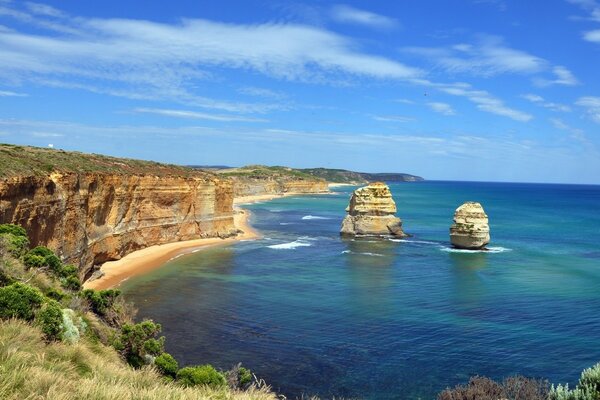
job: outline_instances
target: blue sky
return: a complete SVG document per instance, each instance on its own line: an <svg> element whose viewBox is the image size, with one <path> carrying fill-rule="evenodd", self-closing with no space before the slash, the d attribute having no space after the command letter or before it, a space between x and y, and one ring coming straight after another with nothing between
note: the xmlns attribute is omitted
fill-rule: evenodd
<svg viewBox="0 0 600 400"><path fill-rule="evenodd" d="M509 1L502 0L337 2L311 1L236 1L202 2L189 0L153 1L50 1L44 3L0 0L0 142L36 145L185 164L322 166L373 172L409 172L431 179L547 182L600 183L600 3L593 0Z"/></svg>

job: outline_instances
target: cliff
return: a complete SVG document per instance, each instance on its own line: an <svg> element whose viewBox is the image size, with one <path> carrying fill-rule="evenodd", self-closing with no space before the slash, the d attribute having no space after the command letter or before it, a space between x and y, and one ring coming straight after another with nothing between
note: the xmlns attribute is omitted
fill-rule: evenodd
<svg viewBox="0 0 600 400"><path fill-rule="evenodd" d="M452 245L457 248L464 249L483 249L490 241L490 232L489 228L488 217L480 203L474 202L466 202L456 209L454 216L453 223L450 229L450 237Z"/></svg>
<svg viewBox="0 0 600 400"><path fill-rule="evenodd" d="M374 181L397 182L409 182L424 181L422 177L404 173L370 173L358 172L340 169L316 168L299 170L316 178L321 178L333 183L363 184Z"/></svg>
<svg viewBox="0 0 600 400"><path fill-rule="evenodd" d="M390 235L402 237L408 236L402 231L402 221L394 215L397 209L388 186L381 182L374 182L353 192L349 205L346 210L348 214L343 220L340 234L344 236L367 235L376 235L381 236Z"/></svg>
<svg viewBox="0 0 600 400"><path fill-rule="evenodd" d="M94 265L117 259L132 251L154 245L197 238L235 235L237 231L233 221L233 182L207 173L186 168L149 162L26 147L0 145L0 223L13 223L23 226L29 234L33 245L43 245L52 249L65 261L80 266L80 277L86 278L91 275Z"/></svg>
<svg viewBox="0 0 600 400"><path fill-rule="evenodd" d="M283 167L249 166L245 167L218 171L220 175L230 178L233 182L234 198L261 195L271 195L295 193L325 193L329 191L327 181L321 179L291 168Z"/></svg>

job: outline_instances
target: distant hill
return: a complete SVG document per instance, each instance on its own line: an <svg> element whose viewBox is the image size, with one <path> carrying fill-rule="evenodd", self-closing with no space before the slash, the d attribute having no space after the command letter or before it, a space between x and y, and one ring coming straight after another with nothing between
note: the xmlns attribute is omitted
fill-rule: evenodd
<svg viewBox="0 0 600 400"><path fill-rule="evenodd" d="M354 183L359 184L371 181L404 182L424 181L422 177L404 173L369 173L357 172L340 169L316 168L312 168L310 169L301 169L301 171L316 177L322 178L333 183Z"/></svg>

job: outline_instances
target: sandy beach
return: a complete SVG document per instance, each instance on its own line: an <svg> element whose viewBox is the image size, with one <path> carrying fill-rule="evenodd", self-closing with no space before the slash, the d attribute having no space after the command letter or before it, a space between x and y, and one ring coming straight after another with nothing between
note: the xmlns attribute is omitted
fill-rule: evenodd
<svg viewBox="0 0 600 400"><path fill-rule="evenodd" d="M182 254L190 253L198 249L202 249L210 247L226 245L241 240L252 240L260 237L259 233L249 225L250 211L234 207L234 222L236 227L245 232L235 237L223 239L219 238L208 238L170 243L166 244L153 246L133 252L119 260L107 262L102 265L101 270L105 273L102 277L84 283L84 288L99 290L115 287L130 277L140 275L148 272L159 267L173 258Z"/></svg>

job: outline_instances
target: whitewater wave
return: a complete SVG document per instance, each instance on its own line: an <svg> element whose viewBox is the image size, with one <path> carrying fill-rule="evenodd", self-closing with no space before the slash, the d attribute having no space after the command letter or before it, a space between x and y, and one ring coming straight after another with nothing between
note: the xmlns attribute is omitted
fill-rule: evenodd
<svg viewBox="0 0 600 400"><path fill-rule="evenodd" d="M354 252L350 250L344 250L346 251L342 251L341 254L352 254L370 256L378 257L382 257L385 255L375 253L367 252Z"/></svg>
<svg viewBox="0 0 600 400"><path fill-rule="evenodd" d="M500 253L512 251L513 250L509 248L499 247L489 247L485 250L476 250L462 249L458 249L450 247L443 247L439 250L446 252L457 253Z"/></svg>
<svg viewBox="0 0 600 400"><path fill-rule="evenodd" d="M280 222L280 225L290 225L295 224L297 223L291 222Z"/></svg>
<svg viewBox="0 0 600 400"><path fill-rule="evenodd" d="M310 215L307 215L302 217L302 220L327 220L331 218L326 217Z"/></svg>
<svg viewBox="0 0 600 400"><path fill-rule="evenodd" d="M408 243L425 244L439 245L439 243L437 242L420 240L400 239L394 239L390 238L389 241L396 242Z"/></svg>
<svg viewBox="0 0 600 400"><path fill-rule="evenodd" d="M295 249L299 247L308 247L312 246L312 244L304 242L299 239L293 242L284 243L273 245L267 246L267 248L279 250Z"/></svg>

